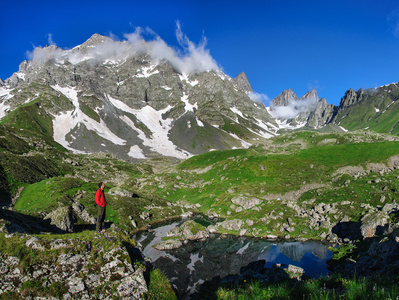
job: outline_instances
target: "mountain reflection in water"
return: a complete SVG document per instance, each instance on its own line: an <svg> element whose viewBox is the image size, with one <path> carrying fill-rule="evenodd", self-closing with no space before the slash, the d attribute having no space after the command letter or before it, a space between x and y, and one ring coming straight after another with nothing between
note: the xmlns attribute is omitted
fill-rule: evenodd
<svg viewBox="0 0 399 300"><path fill-rule="evenodd" d="M275 243L266 240L244 237L238 237L222 235L213 235L207 240L202 242L198 241L190 242L178 249L162 251L157 250L151 246L160 243L169 230L175 227L180 223L175 223L159 227L150 232L144 233L137 237L137 241L143 248L144 256L151 258L153 266L160 269L168 278L171 283L176 287L180 297L185 298L204 282L216 276L223 277L240 273L240 268L252 262L263 259L266 261L266 267L270 267L274 264L290 264L303 268L306 275L313 278L327 274L326 261L332 257L332 252L327 249L327 245L317 242L283 242Z"/></svg>

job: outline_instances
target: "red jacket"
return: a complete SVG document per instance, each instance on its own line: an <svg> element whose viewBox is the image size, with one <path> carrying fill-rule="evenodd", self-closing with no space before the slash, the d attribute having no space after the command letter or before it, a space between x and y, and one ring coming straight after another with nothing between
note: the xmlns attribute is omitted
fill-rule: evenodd
<svg viewBox="0 0 399 300"><path fill-rule="evenodd" d="M105 199L104 192L102 189L98 189L96 193L95 199L96 203L97 204L103 207L105 207L107 204Z"/></svg>

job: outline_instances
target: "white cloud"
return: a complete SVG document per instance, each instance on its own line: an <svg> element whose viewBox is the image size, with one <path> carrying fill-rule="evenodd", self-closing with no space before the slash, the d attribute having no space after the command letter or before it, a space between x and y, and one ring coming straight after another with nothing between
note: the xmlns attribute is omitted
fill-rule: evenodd
<svg viewBox="0 0 399 300"><path fill-rule="evenodd" d="M253 92L249 92L248 95L251 100L256 103L261 103L265 104L265 106L269 105L270 102L270 98L265 94Z"/></svg>
<svg viewBox="0 0 399 300"><path fill-rule="evenodd" d="M317 104L319 100L317 97L311 97L306 99L302 100L295 101L294 99L290 99L287 106L277 106L271 105L270 108L271 108L270 112L273 117L277 119L285 119L285 120L294 118L300 114L306 112L314 111L316 108Z"/></svg>
<svg viewBox="0 0 399 300"><path fill-rule="evenodd" d="M54 45L55 47L56 43L52 40L52 35L50 32L48 35L48 44L50 45Z"/></svg>
<svg viewBox="0 0 399 300"><path fill-rule="evenodd" d="M64 51L61 49L53 45L50 45L52 46L41 48L43 47L35 47L33 51L27 51L27 55L28 59L32 61L35 64L39 64L39 65L43 64L48 61L62 56Z"/></svg>
<svg viewBox="0 0 399 300"><path fill-rule="evenodd" d="M149 28L144 29L138 26L133 33L125 34L122 42L113 34L103 42L93 47L89 47L84 54L76 49L70 50L63 50L55 46L52 40L52 35L49 33L49 41L53 46L43 48L38 46L32 51L27 51L27 56L33 63L42 64L49 60L59 60L62 62L66 59L75 64L83 60L92 59L100 61L109 60L122 61L130 56L136 56L142 54L147 54L155 61L168 60L177 71L183 74L190 74L213 70L216 71L220 69L216 62L212 57L206 47L206 39L202 38L201 42L197 45L190 41L188 37L183 33L179 22L176 23L176 39L181 48L171 47L154 32ZM149 38L145 39L144 35Z"/></svg>

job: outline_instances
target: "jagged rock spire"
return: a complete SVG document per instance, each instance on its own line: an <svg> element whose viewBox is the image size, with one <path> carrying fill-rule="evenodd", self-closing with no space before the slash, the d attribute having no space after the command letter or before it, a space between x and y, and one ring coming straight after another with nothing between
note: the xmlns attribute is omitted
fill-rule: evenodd
<svg viewBox="0 0 399 300"><path fill-rule="evenodd" d="M271 104L271 108L274 106L288 106L290 101L298 101L298 97L297 96L292 90L293 89L287 89L289 90L284 90L282 93L272 100Z"/></svg>
<svg viewBox="0 0 399 300"><path fill-rule="evenodd" d="M239 88L245 92L251 92L253 91L251 86L245 73L243 72L241 72L237 77L233 79L233 81Z"/></svg>
<svg viewBox="0 0 399 300"><path fill-rule="evenodd" d="M304 95L299 99L299 101L310 100L318 101L319 99L319 97L316 90L314 89L312 89Z"/></svg>

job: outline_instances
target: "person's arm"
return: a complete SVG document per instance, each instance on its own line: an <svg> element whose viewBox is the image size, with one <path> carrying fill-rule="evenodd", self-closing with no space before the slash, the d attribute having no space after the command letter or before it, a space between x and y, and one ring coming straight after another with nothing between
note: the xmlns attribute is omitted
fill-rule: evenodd
<svg viewBox="0 0 399 300"><path fill-rule="evenodd" d="M103 201L104 205L103 204L104 207L107 206L107 201L106 203L105 194L103 190L102 197Z"/></svg>
<svg viewBox="0 0 399 300"><path fill-rule="evenodd" d="M101 195L100 190L101 189L97 190L95 197L95 201L97 205L102 205L100 204L101 202Z"/></svg>

